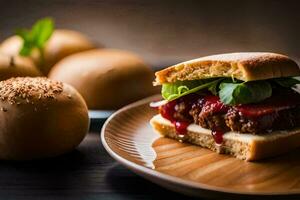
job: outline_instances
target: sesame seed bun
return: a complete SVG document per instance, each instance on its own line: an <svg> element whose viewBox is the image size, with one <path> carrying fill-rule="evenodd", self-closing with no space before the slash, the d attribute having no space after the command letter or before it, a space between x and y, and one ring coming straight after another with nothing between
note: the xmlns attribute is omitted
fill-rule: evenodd
<svg viewBox="0 0 300 200"><path fill-rule="evenodd" d="M20 77L29 76L33 77L37 76L41 76L42 74L36 67L32 61L31 59L23 57L17 56L11 56L0 54L0 81L13 77Z"/></svg>
<svg viewBox="0 0 300 200"><path fill-rule="evenodd" d="M27 77L23 78L13 78L0 82L0 159L17 160L25 160L39 158L56 156L70 151L76 147L83 139L87 132L89 123L87 107L81 95L72 87L66 84L40 77L36 78L31 78Z"/></svg>
<svg viewBox="0 0 300 200"><path fill-rule="evenodd" d="M242 53L235 53L214 55L195 59L178 64L167 68L156 73L156 78L155 85L159 85L165 83L170 83L178 81L191 80L218 77L231 77L245 81L250 81L267 79L300 75L300 69L296 62L284 55L274 53L262 52L244 52Z"/></svg>
<svg viewBox="0 0 300 200"><path fill-rule="evenodd" d="M76 31L70 30L58 29L53 32L51 37L47 43L45 47L44 58L44 62L41 62L40 56L38 51L33 51L32 55L30 56L38 67L40 68L44 75L47 75L53 65L63 58L69 55L79 52L95 48L91 41L90 41L82 34ZM12 36L3 41L0 46L0 50L3 54L12 55L18 55L22 44L22 39L18 36Z"/></svg>
<svg viewBox="0 0 300 200"><path fill-rule="evenodd" d="M62 60L54 66L49 74L49 78L67 83L75 87L82 95L86 101L89 109L116 109L134 101L153 94L157 91L152 85L152 81L154 78L154 74L148 65L146 65L143 60L133 53L127 51L112 49L103 49L99 50L91 50L72 55Z"/></svg>

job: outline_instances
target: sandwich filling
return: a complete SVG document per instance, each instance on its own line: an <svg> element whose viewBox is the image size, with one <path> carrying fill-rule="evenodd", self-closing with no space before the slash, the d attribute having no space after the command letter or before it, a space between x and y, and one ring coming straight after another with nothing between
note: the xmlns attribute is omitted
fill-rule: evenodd
<svg viewBox="0 0 300 200"><path fill-rule="evenodd" d="M241 82L234 80L230 80L223 78L207 80L198 85L199 81L192 83L184 83L164 84L162 88L163 97L167 100L166 104L160 105L158 109L161 116L173 123L178 134L182 136L186 134L188 125L193 123L205 128L212 130L212 135L218 145L223 143L223 133L230 131L252 134L265 134L277 130L285 130L300 127L300 94L292 89L299 81L293 78L287 78L273 79L265 81Z"/></svg>

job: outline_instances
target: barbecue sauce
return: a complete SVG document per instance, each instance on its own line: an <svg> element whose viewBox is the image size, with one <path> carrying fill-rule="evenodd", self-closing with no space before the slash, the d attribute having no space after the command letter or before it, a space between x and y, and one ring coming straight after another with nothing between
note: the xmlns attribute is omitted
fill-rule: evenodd
<svg viewBox="0 0 300 200"><path fill-rule="evenodd" d="M228 108L228 107L223 104L220 100L218 96L209 95L204 97L194 96L187 96L184 98L179 99L181 100L175 100L171 101L164 105L160 107L160 114L165 118L169 120L174 125L179 138L183 139L187 132L187 127L193 122L189 121L184 121L176 119L175 115L174 115L176 111L176 106L179 102L177 101L184 101L186 106L187 105L185 114L186 113L191 109L191 105L200 98L201 98L202 105L204 110L207 109L211 109L214 113L227 112ZM223 140L223 132L220 127L216 127L213 131L212 129L212 135L217 145L218 144L222 144Z"/></svg>

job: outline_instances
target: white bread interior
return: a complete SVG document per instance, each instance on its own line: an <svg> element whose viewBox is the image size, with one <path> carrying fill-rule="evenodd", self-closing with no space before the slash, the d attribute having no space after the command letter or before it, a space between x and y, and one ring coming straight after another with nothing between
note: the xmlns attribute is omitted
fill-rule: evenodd
<svg viewBox="0 0 300 200"><path fill-rule="evenodd" d="M184 137L184 141L215 151L219 153L228 154L232 155L240 159L248 161L255 161L266 158L281 154L287 152L300 146L300 128L296 129L284 131L276 131L269 133L259 135L247 134L242 134L235 132L228 132L223 135L223 145L216 145L214 140L211 134L211 130L203 128L201 126L194 124L188 125L186 137ZM178 140L183 140L177 134L173 124L168 120L164 118L159 114L150 119L150 123L155 130L163 136L171 138Z"/></svg>
<svg viewBox="0 0 300 200"><path fill-rule="evenodd" d="M203 57L180 63L157 72L156 73L156 79L153 85L159 85L165 83L172 83L178 81L193 80L218 77L231 77L245 81L250 81L267 79L300 75L300 69L296 62L284 55L266 52L244 52L240 53L235 53L221 54Z"/></svg>

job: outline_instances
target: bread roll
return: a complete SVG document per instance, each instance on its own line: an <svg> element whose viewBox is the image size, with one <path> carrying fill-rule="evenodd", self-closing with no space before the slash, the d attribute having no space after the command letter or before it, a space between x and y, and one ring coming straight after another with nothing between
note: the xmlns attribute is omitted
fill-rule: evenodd
<svg viewBox="0 0 300 200"><path fill-rule="evenodd" d="M87 107L81 95L72 87L66 84L59 82L50 80L46 78L32 78L27 77L23 78L13 78L0 82L0 159L15 160L25 160L39 158L56 156L71 151L82 141L88 130L89 121Z"/></svg>
<svg viewBox="0 0 300 200"><path fill-rule="evenodd" d="M151 95L157 91L152 85L154 74L150 68L145 64L143 60L133 53L127 51L112 49L103 49L101 50L91 50L72 55L65 58L55 65L49 74L49 78L67 83L75 87L82 95L86 101L89 109L116 109L129 103L147 96Z"/></svg>
<svg viewBox="0 0 300 200"><path fill-rule="evenodd" d="M205 78L222 77L231 77L245 81L251 81L283 77L294 76L299 76L300 74L299 66L292 60L286 56L274 53L260 52L244 52L242 53L235 53L214 55L200 58L181 63L167 68L156 73L156 80L155 84L158 85L165 83L170 83L178 81L191 80L196 80Z"/></svg>
<svg viewBox="0 0 300 200"><path fill-rule="evenodd" d="M36 65L40 68L44 75L47 75L53 65L63 58L69 55L79 52L95 48L91 41L90 41L82 34L76 31L60 29L56 29L53 33L51 37L47 43L45 47L44 57L44 61L42 63L41 61L39 53L37 50L32 52L31 58L33 59ZM12 36L3 41L0 46L0 52L5 54L14 56L19 54L20 49L22 45L22 39L18 36Z"/></svg>
<svg viewBox="0 0 300 200"><path fill-rule="evenodd" d="M19 56L10 56L2 54L0 54L0 81L13 77L17 77L32 76L30 77L42 76L42 73L38 70L34 64L31 59Z"/></svg>

